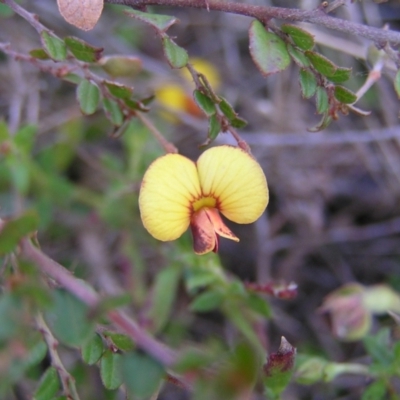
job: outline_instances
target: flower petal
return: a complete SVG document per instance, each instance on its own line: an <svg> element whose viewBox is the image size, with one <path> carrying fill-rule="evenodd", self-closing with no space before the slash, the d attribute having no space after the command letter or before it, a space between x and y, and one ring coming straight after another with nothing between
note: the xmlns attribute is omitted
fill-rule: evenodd
<svg viewBox="0 0 400 400"><path fill-rule="evenodd" d="M225 225L217 209L213 208L205 208L204 211L207 215L211 223L216 234L217 234L225 238L232 240L236 242L239 242L239 238Z"/></svg>
<svg viewBox="0 0 400 400"><path fill-rule="evenodd" d="M154 238L163 241L167 241L174 240L181 236L187 229L190 223L191 211L191 203L201 195L201 191L195 163L183 156L178 154L168 154L159 158L152 163L144 175L139 197L139 204L142 221L145 227Z"/></svg>
<svg viewBox="0 0 400 400"><path fill-rule="evenodd" d="M193 238L193 244L194 252L198 255L202 255L214 251L216 252L218 249L218 238L215 231L211 221L208 216L205 209L201 209L201 210L193 214L190 224L191 229Z"/></svg>
<svg viewBox="0 0 400 400"><path fill-rule="evenodd" d="M240 148L229 146L217 146L206 151L201 155L197 162L197 167L201 186L204 196L214 196L217 200L217 207L228 219L241 224L254 222L262 215L268 203L269 197L267 183L263 170L256 160L249 154Z"/></svg>

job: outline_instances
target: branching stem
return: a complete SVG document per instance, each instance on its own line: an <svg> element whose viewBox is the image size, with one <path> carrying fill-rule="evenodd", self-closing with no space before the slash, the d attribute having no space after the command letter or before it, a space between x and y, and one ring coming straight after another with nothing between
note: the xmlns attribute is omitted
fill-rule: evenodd
<svg viewBox="0 0 400 400"><path fill-rule="evenodd" d="M35 264L42 272L50 277L86 304L92 307L96 306L101 297L85 282L76 278L65 268L50 258L40 250L34 246L28 238L21 241L21 255ZM129 318L123 311L113 310L108 313L108 318L119 330L132 338L138 346L167 367L172 365L176 360L176 355L174 351L159 342L138 326L136 322Z"/></svg>
<svg viewBox="0 0 400 400"><path fill-rule="evenodd" d="M380 47L388 43L393 45L400 44L400 32L376 28L330 16L320 8L309 11L279 7L260 6L229 1L211 0L207 2L203 0L106 0L106 3L140 7L150 5L174 7L187 8L208 9L212 11L219 11L252 17L264 21L273 18L279 19L288 22L305 22L321 26L344 33L365 38L373 42Z"/></svg>

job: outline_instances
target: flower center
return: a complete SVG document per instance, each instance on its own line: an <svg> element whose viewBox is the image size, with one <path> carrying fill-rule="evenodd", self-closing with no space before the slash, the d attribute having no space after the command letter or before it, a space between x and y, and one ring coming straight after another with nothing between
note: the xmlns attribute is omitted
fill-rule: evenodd
<svg viewBox="0 0 400 400"><path fill-rule="evenodd" d="M192 205L193 211L196 212L204 208L215 208L217 203L216 199L213 197L201 197L201 198L195 201Z"/></svg>

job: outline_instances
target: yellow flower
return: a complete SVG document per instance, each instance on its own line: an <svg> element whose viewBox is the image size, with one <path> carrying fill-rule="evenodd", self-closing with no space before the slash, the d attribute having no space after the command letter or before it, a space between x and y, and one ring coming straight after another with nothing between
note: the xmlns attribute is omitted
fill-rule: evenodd
<svg viewBox="0 0 400 400"><path fill-rule="evenodd" d="M229 146L220 146L209 149L201 155L196 163L179 154L168 154L159 158L152 163L144 175L139 197L139 205L143 224L152 236L161 241L170 241L179 238L190 226L193 236L195 253L202 254L218 250L219 239L217 235L236 241L240 240L224 225L219 212L231 221L241 224L251 223L257 220L265 210L269 200L266 178L260 166L254 158L240 148Z"/></svg>

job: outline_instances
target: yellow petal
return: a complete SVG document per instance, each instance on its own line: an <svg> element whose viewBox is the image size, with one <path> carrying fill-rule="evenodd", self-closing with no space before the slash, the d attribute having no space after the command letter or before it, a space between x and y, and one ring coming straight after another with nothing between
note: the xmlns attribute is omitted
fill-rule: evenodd
<svg viewBox="0 0 400 400"><path fill-rule="evenodd" d="M201 155L197 162L197 166L200 182L204 196L214 196L217 200L217 207L228 219L241 224L254 222L262 215L268 203L269 197L266 179L262 168L254 158L242 149L230 146L217 146L206 151Z"/></svg>
<svg viewBox="0 0 400 400"><path fill-rule="evenodd" d="M199 197L201 193L199 181L196 166L190 159L178 154L169 154L159 158L152 163L146 172L144 176L139 196L139 204L142 221L145 227L154 238L163 241L167 241L174 240L181 236L187 229L190 223L191 211L191 204L195 198Z"/></svg>

